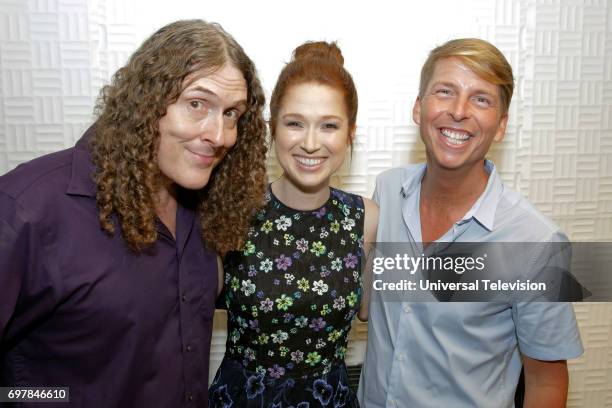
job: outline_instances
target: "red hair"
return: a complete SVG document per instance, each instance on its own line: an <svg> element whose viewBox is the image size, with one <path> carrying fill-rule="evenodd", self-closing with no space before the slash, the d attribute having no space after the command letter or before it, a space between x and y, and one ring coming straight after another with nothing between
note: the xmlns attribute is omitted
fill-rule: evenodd
<svg viewBox="0 0 612 408"><path fill-rule="evenodd" d="M270 130L273 139L275 135L277 118L284 95L291 86L312 82L328 86L339 91L343 94L348 120L349 130L355 126L358 106L357 92L352 77L344 67L344 58L336 43L319 42L307 42L297 47L293 52L292 59L283 69L280 74L272 94L270 104Z"/></svg>

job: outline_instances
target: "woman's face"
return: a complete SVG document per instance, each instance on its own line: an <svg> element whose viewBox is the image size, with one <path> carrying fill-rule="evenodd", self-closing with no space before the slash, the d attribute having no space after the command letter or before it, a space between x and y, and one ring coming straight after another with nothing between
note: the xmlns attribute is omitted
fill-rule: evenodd
<svg viewBox="0 0 612 408"><path fill-rule="evenodd" d="M331 175L337 171L342 164L351 139L354 133L354 129L349 128L349 122L342 92L328 86L312 82L290 86L282 100L276 122L276 132L274 136L276 157L284 172L284 177L302 191L315 192L328 187Z"/></svg>

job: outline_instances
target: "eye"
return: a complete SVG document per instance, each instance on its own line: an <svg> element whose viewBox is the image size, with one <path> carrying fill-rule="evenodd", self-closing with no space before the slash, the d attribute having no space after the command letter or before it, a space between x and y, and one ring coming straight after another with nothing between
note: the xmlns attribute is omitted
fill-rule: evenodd
<svg viewBox="0 0 612 408"><path fill-rule="evenodd" d="M452 92L450 89L446 88L440 88L435 91L436 94L443 96L447 96L452 94Z"/></svg>
<svg viewBox="0 0 612 408"><path fill-rule="evenodd" d="M224 115L228 118L233 120L237 120L240 116L240 112L236 109L231 109L224 112Z"/></svg>
<svg viewBox="0 0 612 408"><path fill-rule="evenodd" d="M486 107L491 106L491 100L488 98L484 96L476 96L475 99L476 103L481 106L485 106Z"/></svg>
<svg viewBox="0 0 612 408"><path fill-rule="evenodd" d="M285 124L285 126L295 128L301 128L303 127L302 123L298 121L293 121L287 121Z"/></svg>
<svg viewBox="0 0 612 408"><path fill-rule="evenodd" d="M335 123L325 123L323 126L324 129L331 130L335 130L339 129L339 125Z"/></svg>

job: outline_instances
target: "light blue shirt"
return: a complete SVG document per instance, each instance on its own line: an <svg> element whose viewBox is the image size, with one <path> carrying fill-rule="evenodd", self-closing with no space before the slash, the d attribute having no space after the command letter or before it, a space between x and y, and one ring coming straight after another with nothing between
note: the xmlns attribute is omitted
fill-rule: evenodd
<svg viewBox="0 0 612 408"><path fill-rule="evenodd" d="M571 303L481 303L383 302L380 292L372 291L369 318L367 350L358 393L361 405L366 408L397 407L513 407L516 387L522 366L520 353L535 359L552 361L574 358L582 354L583 350L573 309ZM486 160L485 165L489 178L484 192L472 207L438 242L553 242L567 240L565 234L550 220L540 213L519 194L504 187L492 162ZM421 182L426 168L425 163L388 170L377 177L374 199L380 206L377 242L405 242L416 255L422 253L419 202Z"/></svg>

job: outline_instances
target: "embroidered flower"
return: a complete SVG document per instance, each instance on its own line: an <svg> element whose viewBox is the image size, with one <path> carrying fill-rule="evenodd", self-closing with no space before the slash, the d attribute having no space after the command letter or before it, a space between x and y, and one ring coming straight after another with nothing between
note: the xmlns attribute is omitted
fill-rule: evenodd
<svg viewBox="0 0 612 408"><path fill-rule="evenodd" d="M334 309L341 310L345 308L345 299L341 296L335 299L334 298L333 307Z"/></svg>
<svg viewBox="0 0 612 408"><path fill-rule="evenodd" d="M243 252L244 256L248 256L254 253L255 253L255 245L250 241L246 241L244 245L243 246Z"/></svg>
<svg viewBox="0 0 612 408"><path fill-rule="evenodd" d="M269 377L278 379L279 378L285 374L285 370L283 367L279 367L277 363L273 365L275 366L268 368Z"/></svg>
<svg viewBox="0 0 612 408"><path fill-rule="evenodd" d="M288 338L288 334L287 333L280 330L277 330L277 332L272 334L271 336L273 340L273 343L282 344Z"/></svg>
<svg viewBox="0 0 612 408"><path fill-rule="evenodd" d="M272 231L273 224L270 220L266 220L262 226L260 230L267 234Z"/></svg>
<svg viewBox="0 0 612 408"><path fill-rule="evenodd" d="M233 405L233 401L227 391L227 385L224 385L214 390L211 397L213 408L229 408Z"/></svg>
<svg viewBox="0 0 612 408"><path fill-rule="evenodd" d="M265 273L267 273L271 271L273 267L273 263L271 259L267 258L260 262L260 265L259 269L263 271Z"/></svg>
<svg viewBox="0 0 612 408"><path fill-rule="evenodd" d="M321 361L321 356L318 352L314 351L316 352L311 352L307 354L307 357L305 361L309 365L314 367L315 365Z"/></svg>
<svg viewBox="0 0 612 408"><path fill-rule="evenodd" d="M341 223L344 230L351 231L352 229L355 225L355 220L351 219L352 218L345 217L345 218Z"/></svg>
<svg viewBox="0 0 612 408"><path fill-rule="evenodd" d="M331 269L336 271L340 271L342 268L342 259L341 259L338 257L336 257L331 263Z"/></svg>
<svg viewBox="0 0 612 408"><path fill-rule="evenodd" d="M295 277L294 275L289 273L285 273L284 276L285 279L287 284L290 285L291 285Z"/></svg>
<svg viewBox="0 0 612 408"><path fill-rule="evenodd" d="M255 284L252 283L250 279L249 279L245 281L242 281L242 286L241 291L246 295L244 296L249 296L255 293L256 288Z"/></svg>
<svg viewBox="0 0 612 408"><path fill-rule="evenodd" d="M288 297L284 294L282 294L281 297L276 299L277 307L280 310L287 311L288 308L293 305L293 299L290 297Z"/></svg>
<svg viewBox="0 0 612 408"><path fill-rule="evenodd" d="M297 281L298 287L301 290L305 292L307 292L309 289L309 283L307 279L303 278L302 278Z"/></svg>
<svg viewBox="0 0 612 408"><path fill-rule="evenodd" d="M285 271L292 265L292 258L288 257L283 254L282 254L277 258L275 260L277 268L277 269Z"/></svg>
<svg viewBox="0 0 612 408"><path fill-rule="evenodd" d="M311 247L310 252L314 253L317 257L322 255L325 253L326 249L325 245L320 241L317 241L312 243Z"/></svg>
<svg viewBox="0 0 612 408"><path fill-rule="evenodd" d="M265 313L271 312L273 308L274 304L269 298L264 299L266 300L260 301L260 310L261 310Z"/></svg>
<svg viewBox="0 0 612 408"><path fill-rule="evenodd" d="M298 350L291 353L291 360L297 364L303 361L303 358L304 354L302 351Z"/></svg>
<svg viewBox="0 0 612 408"><path fill-rule="evenodd" d="M327 406L329 403L333 395L333 387L327 383L324 379L316 379L313 384L313 397L319 401L323 406Z"/></svg>
<svg viewBox="0 0 612 408"><path fill-rule="evenodd" d="M322 329L326 326L326 322L320 317L316 318L313 318L309 326L311 328L315 331L318 331Z"/></svg>
<svg viewBox="0 0 612 408"><path fill-rule="evenodd" d="M322 280L318 280L313 283L313 286L312 290L317 293L317 294L322 295L328 291L328 285L323 282Z"/></svg>
<svg viewBox="0 0 612 408"><path fill-rule="evenodd" d="M352 253L348 253L344 258L345 266L348 268L354 268L357 264L358 258L354 255Z"/></svg>
<svg viewBox="0 0 612 408"><path fill-rule="evenodd" d="M303 253L308 250L308 247L309 243L306 239L302 238L297 241L296 240L296 244L297 250L298 250Z"/></svg>
<svg viewBox="0 0 612 408"><path fill-rule="evenodd" d="M275 220L277 230L287 231L285 230L292 225L292 219L285 216L283 214L279 219Z"/></svg>
<svg viewBox="0 0 612 408"><path fill-rule="evenodd" d="M254 375L249 377L245 386L246 393L248 399L252 399L263 392L265 388L263 382L264 374Z"/></svg>

